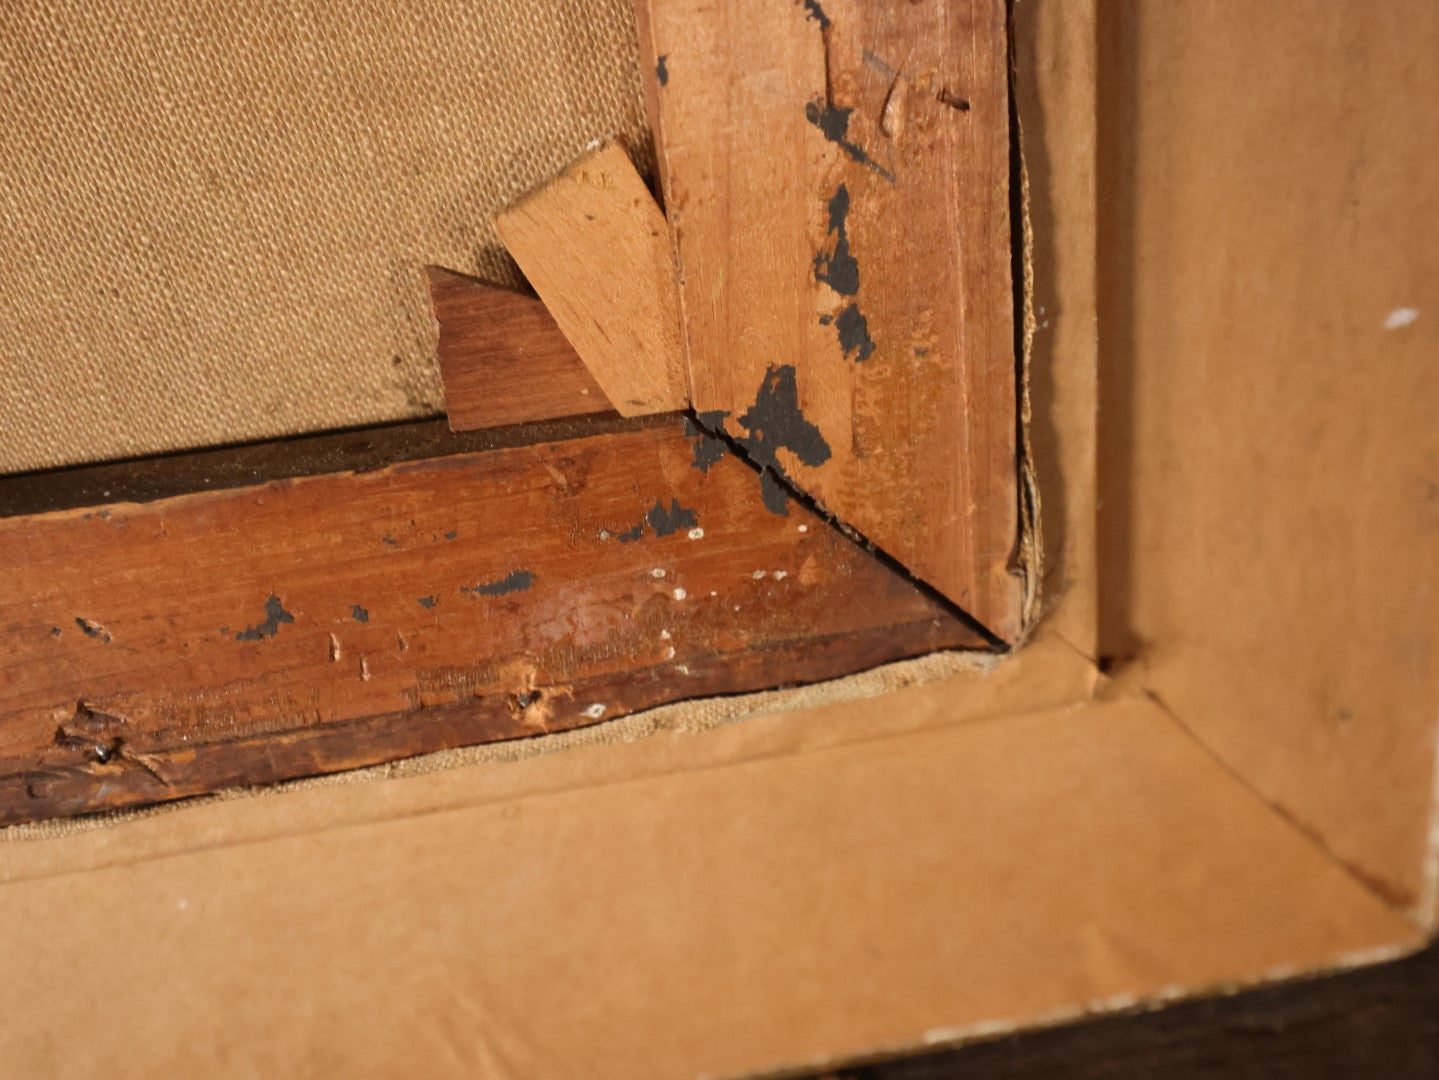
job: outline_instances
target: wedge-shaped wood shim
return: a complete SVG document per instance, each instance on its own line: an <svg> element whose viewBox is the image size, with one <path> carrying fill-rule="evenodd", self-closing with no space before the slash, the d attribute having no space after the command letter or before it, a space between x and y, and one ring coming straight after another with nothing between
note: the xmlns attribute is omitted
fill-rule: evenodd
<svg viewBox="0 0 1439 1080"><path fill-rule="evenodd" d="M611 144L585 155L561 176L496 217L500 237L614 406L625 416L683 409L688 403L682 352L673 249L664 215L621 145Z"/></svg>
<svg viewBox="0 0 1439 1080"><path fill-rule="evenodd" d="M450 428L461 431L610 411L609 401L539 299L470 278L450 270L431 266L423 270L438 328L437 348Z"/></svg>
<svg viewBox="0 0 1439 1080"><path fill-rule="evenodd" d="M91 511L70 511L0 520L0 564L7 568L0 599L0 824L100 810L372 764L427 751L574 728L668 701L821 679L937 648L983 644L973 631L827 524L795 504L782 516L767 509L753 469L667 418L639 431L404 464L377 473L332 475Z"/></svg>
<svg viewBox="0 0 1439 1080"><path fill-rule="evenodd" d="M849 0L761 3L744 0L637 0L666 200L678 252L693 407L743 442L756 462L782 471L824 506L1008 641L1019 631L1020 583L1009 568L1017 542L1016 377L1010 232L1010 152L1004 0L938 0L877 4Z"/></svg>

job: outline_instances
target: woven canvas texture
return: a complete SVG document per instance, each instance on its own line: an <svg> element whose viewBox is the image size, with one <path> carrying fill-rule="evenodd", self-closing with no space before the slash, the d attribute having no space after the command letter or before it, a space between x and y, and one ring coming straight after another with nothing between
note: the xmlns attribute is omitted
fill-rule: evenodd
<svg viewBox="0 0 1439 1080"><path fill-rule="evenodd" d="M431 262L510 284L520 280L489 223L494 212L557 173L595 139L619 136L650 166L630 0L407 0L403 3L237 0L18 0L0 7L0 472L12 472L430 415L443 408L430 315L419 269Z"/></svg>

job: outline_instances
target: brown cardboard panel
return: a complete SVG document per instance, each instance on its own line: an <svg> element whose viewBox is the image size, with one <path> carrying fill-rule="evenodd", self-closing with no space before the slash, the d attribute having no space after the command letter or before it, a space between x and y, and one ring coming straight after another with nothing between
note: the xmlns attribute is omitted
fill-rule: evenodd
<svg viewBox="0 0 1439 1080"><path fill-rule="evenodd" d="M1082 706L815 750L780 753L724 768L693 768L420 816L337 827L9 885L0 891L0 953L8 957L0 992L0 1054L17 1072L128 1075L321 1072L562 1077L724 1074L951 1037L969 1025L1040 1016L1109 998L1323 965L1352 952L1414 941L1415 931L1254 797L1152 704L1134 702ZM638 758L745 737L740 724L703 735L577 750L573 759ZM290 798L297 826L340 789L315 788ZM114 1017L123 1002L124 1041L94 1038L96 1017Z"/></svg>
<svg viewBox="0 0 1439 1080"><path fill-rule="evenodd" d="M1439 8L1422 0L1376 5L1161 3L1110 5L1104 39L1103 266L1102 590L1107 651L1143 655L1149 687L1252 784L1398 904L1419 903L1433 789L1439 694L1439 241Z"/></svg>

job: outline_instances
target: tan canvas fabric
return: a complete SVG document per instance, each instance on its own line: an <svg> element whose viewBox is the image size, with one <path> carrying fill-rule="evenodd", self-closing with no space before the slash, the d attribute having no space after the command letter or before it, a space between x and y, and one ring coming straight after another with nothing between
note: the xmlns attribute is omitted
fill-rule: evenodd
<svg viewBox="0 0 1439 1080"><path fill-rule="evenodd" d="M0 7L0 473L433 414L443 405L419 267L429 261L500 280L515 280L488 220L495 210L560 170L594 139L616 136L647 149L629 0L408 0L404 3L240 0L20 0Z"/></svg>

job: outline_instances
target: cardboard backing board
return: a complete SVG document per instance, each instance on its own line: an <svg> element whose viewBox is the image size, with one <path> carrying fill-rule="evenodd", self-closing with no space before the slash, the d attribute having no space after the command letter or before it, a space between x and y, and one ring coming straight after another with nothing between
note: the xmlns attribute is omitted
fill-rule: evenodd
<svg viewBox="0 0 1439 1080"><path fill-rule="evenodd" d="M1393 901L1411 912L1434 908L1433 862L1426 877L1439 712L1439 264L1439 64L1439 9L1419 0L1375 6L1276 4L1243 11L1225 4L1107 4L1101 49L1101 375L1102 591L1106 654L1140 656L1143 683L1282 812Z"/></svg>
<svg viewBox="0 0 1439 1080"><path fill-rule="evenodd" d="M968 1032L1265 972L1306 970L1414 937L1412 928L1259 803L1150 703L1128 701L934 727L899 738L872 738L863 710L781 714L696 735L593 747L505 767L496 791L473 775L465 806L356 824L342 806L370 789L426 786L434 777L303 791L260 803L288 803L289 831L254 843L225 838L224 817L260 804L217 804L194 811L215 830L208 846L81 874L59 873L0 889L0 947L9 959L0 992L0 1052L22 1072L135 1075L328 1072L512 1077L729 1075L951 1039ZM105 1001L124 1002L125 1049L87 1035ZM900 696L942 708L956 687L938 684ZM96 918L95 897L110 897L113 918ZM133 826L140 834L167 826L159 818Z"/></svg>

